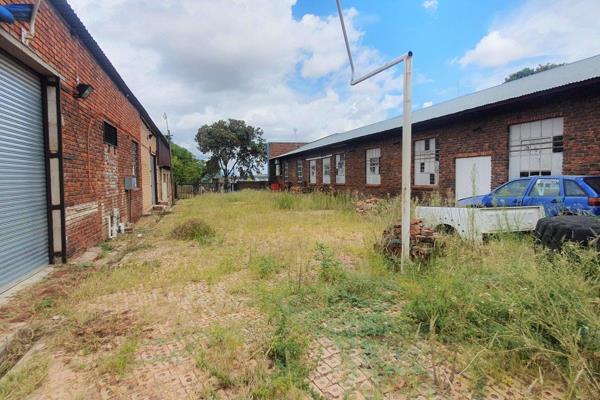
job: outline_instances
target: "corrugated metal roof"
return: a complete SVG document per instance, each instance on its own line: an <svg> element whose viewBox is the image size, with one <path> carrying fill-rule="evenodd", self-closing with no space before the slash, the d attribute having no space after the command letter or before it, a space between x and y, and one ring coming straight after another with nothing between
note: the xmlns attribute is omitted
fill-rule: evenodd
<svg viewBox="0 0 600 400"><path fill-rule="evenodd" d="M600 77L600 55L592 57L506 83L460 97L428 107L413 111L412 116L412 123L414 124L488 105L579 82ZM333 134L317 140L279 157L303 152L342 142L402 127L402 116L394 118L351 130L346 132Z"/></svg>

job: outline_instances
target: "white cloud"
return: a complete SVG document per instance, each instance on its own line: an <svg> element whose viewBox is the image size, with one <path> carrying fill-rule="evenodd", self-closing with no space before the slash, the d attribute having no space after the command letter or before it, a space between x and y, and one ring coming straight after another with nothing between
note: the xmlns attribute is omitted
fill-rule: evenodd
<svg viewBox="0 0 600 400"><path fill-rule="evenodd" d="M500 67L528 59L537 62L569 62L600 53L600 25L597 20L600 13L600 2L596 0L557 0L553 1L537 0L529 0L515 11L496 21L486 35L478 42L474 48L467 51L458 61L462 66Z"/></svg>
<svg viewBox="0 0 600 400"><path fill-rule="evenodd" d="M427 101L423 103L422 108L425 108L430 107L434 104L433 103L432 101Z"/></svg>
<svg viewBox="0 0 600 400"><path fill-rule="evenodd" d="M439 5L438 0L425 0L422 4L423 7L430 12L434 13L437 11L438 5Z"/></svg>
<svg viewBox="0 0 600 400"><path fill-rule="evenodd" d="M298 129L297 140L310 140L386 118L388 109L393 111L401 95L402 79L388 71L356 87L348 87L350 75L339 21L335 15L324 17L305 15L297 21L291 12L296 0L241 0L219 1L175 0L152 2L140 0L71 0L72 5L134 92L159 124L162 113L167 111L176 142L194 148L194 134L200 126L222 118L241 118L253 125L263 127L267 140L294 140L294 128ZM384 61L377 51L361 44L362 33L354 26L358 11L350 8L346 13L348 32L359 72L368 70Z"/></svg>

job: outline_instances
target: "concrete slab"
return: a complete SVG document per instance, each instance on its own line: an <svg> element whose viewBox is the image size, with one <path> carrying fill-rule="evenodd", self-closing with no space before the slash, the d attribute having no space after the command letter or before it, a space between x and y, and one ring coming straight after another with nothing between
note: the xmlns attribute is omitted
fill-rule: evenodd
<svg viewBox="0 0 600 400"><path fill-rule="evenodd" d="M76 258L71 261L72 263L77 264L90 263L94 261L98 258L102 251L103 250L99 247L91 247L84 253L80 256Z"/></svg>
<svg viewBox="0 0 600 400"><path fill-rule="evenodd" d="M27 278L13 286L4 292L0 293L0 306L4 305L18 292L24 289L32 286L39 282L52 273L56 269L51 265L42 268Z"/></svg>

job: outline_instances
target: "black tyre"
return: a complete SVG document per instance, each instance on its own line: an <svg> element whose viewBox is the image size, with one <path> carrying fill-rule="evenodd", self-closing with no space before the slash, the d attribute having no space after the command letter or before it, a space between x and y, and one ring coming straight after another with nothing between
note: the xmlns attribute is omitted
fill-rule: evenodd
<svg viewBox="0 0 600 400"><path fill-rule="evenodd" d="M541 218L536 225L535 234L537 241L545 247L555 250L561 249L564 241L572 241L584 245L592 244L600 249L600 239L597 238L600 236L600 219L592 216L561 216L552 218Z"/></svg>

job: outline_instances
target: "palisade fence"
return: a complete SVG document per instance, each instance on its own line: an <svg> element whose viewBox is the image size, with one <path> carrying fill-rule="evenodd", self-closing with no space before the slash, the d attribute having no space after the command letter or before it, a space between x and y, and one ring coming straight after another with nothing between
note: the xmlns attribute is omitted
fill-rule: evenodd
<svg viewBox="0 0 600 400"><path fill-rule="evenodd" d="M216 190L215 186L211 184L189 185L181 185L177 184L175 189L176 189L175 197L178 199L187 199L209 192L213 192Z"/></svg>

